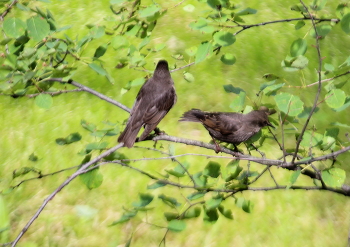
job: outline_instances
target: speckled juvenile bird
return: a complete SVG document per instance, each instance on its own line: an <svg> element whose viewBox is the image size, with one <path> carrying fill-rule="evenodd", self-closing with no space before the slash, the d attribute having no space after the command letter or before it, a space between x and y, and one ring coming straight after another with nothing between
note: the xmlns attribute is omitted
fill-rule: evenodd
<svg viewBox="0 0 350 247"><path fill-rule="evenodd" d="M240 143L246 141L259 131L263 127L268 126L275 127L268 121L269 110L265 107L261 107L260 110L255 110L245 114L229 112L205 112L198 109L193 109L189 111L185 112L179 121L200 122L209 132L216 146L216 152L220 152L220 148L215 141L215 139L225 142L234 144L235 145Z"/></svg>
<svg viewBox="0 0 350 247"><path fill-rule="evenodd" d="M146 128L138 140L140 141L144 140L156 127L176 102L176 94L173 81L170 74L167 61L161 59L157 65L153 75L141 88L138 94L135 102L130 114L126 127L119 137L117 142L123 142L125 147L132 147L136 139L138 133L142 126Z"/></svg>

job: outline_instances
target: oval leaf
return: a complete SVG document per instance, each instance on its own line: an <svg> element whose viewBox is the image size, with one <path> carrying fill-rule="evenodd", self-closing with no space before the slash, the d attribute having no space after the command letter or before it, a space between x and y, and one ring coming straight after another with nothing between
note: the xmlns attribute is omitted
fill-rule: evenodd
<svg viewBox="0 0 350 247"><path fill-rule="evenodd" d="M299 38L293 42L291 46L290 51L291 56L295 57L299 55L304 55L306 53L307 49L307 41Z"/></svg>
<svg viewBox="0 0 350 247"><path fill-rule="evenodd" d="M212 54L212 44L209 42L204 42L198 47L195 59L195 63L198 63L204 60Z"/></svg>
<svg viewBox="0 0 350 247"><path fill-rule="evenodd" d="M346 176L346 174L344 170L339 168L331 168L323 171L322 172L322 178L325 183L327 186L336 187L341 187L343 184L345 180Z"/></svg>
<svg viewBox="0 0 350 247"><path fill-rule="evenodd" d="M275 96L275 101L279 109L290 116L296 116L300 114L303 110L303 106L304 104L299 97L288 93L282 93L280 94Z"/></svg>
<svg viewBox="0 0 350 247"><path fill-rule="evenodd" d="M16 38L17 38L24 34L26 28L26 24L20 19L16 18L7 18L3 23L3 27L5 34L11 37Z"/></svg>
<svg viewBox="0 0 350 247"><path fill-rule="evenodd" d="M220 32L216 32L213 37L214 41L221 46L228 46L232 44L236 41L236 38L232 33L223 31L218 31Z"/></svg>
<svg viewBox="0 0 350 247"><path fill-rule="evenodd" d="M35 98L35 102L37 106L41 108L48 109L52 106L53 102L52 96L48 94L41 94L36 97Z"/></svg>
<svg viewBox="0 0 350 247"><path fill-rule="evenodd" d="M334 108L338 108L344 105L346 97L345 92L339 89L334 89L330 91L325 97L326 102L329 107Z"/></svg>
<svg viewBox="0 0 350 247"><path fill-rule="evenodd" d="M38 16L34 16L36 17L32 17L27 20L28 35L34 40L36 41L40 41L44 39L49 33L50 31L50 27L46 20Z"/></svg>
<svg viewBox="0 0 350 247"><path fill-rule="evenodd" d="M220 59L223 63L227 65L231 65L235 64L236 60L236 58L233 54L229 53L225 53L227 54L222 55Z"/></svg>
<svg viewBox="0 0 350 247"><path fill-rule="evenodd" d="M171 220L168 225L168 229L172 231L179 232L185 229L186 227L186 223L184 221L180 220Z"/></svg>
<svg viewBox="0 0 350 247"><path fill-rule="evenodd" d="M344 32L348 34L350 34L350 13L347 13L342 19L340 25L341 23L341 27Z"/></svg>

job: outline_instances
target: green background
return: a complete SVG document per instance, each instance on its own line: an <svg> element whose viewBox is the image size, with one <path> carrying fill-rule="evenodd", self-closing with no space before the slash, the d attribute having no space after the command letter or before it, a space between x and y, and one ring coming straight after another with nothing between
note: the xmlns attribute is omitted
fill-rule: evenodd
<svg viewBox="0 0 350 247"><path fill-rule="evenodd" d="M169 233L166 240L167 246L346 246L350 220L350 200L345 197L331 192L282 190L265 192L245 192L238 196L251 200L255 207L250 215L236 207L233 199L228 199L224 207L233 209L234 221L221 217L216 224L203 223L202 217L187 221L187 229L181 233ZM235 55L238 61L232 66L223 65L215 55L203 62L172 74L178 95L178 102L160 124L160 128L171 135L209 142L210 138L202 126L194 123L177 123L178 118L187 110L194 108L211 111L230 111L229 106L235 95L224 92L222 85L232 84L245 90L249 99L248 105L269 103L269 98L260 99L256 97L260 84L266 81L261 77L266 73L273 73L282 76L288 86L299 86L317 81L316 69L317 65L316 52L310 45L306 55L310 60L309 67L302 72L291 73L283 72L280 63L289 53L289 48L293 40L307 35L308 44L315 42L307 33L307 27L294 31L295 21L252 28L239 34L235 45L222 49ZM152 182L135 172L113 164L100 167L105 179L99 189L89 190L77 179L56 196L20 241L20 246L122 246L133 235L132 246L158 246L166 230L145 223L166 226L162 212L171 211L157 199L150 205L156 207L155 212L148 214L141 214L126 224L107 227L121 216L124 207L129 207L133 201L137 201L139 192L147 192L146 186ZM83 157L76 154L87 144L98 140L91 136L80 125L81 118L97 124L102 129L104 121L121 122L129 116L126 112L91 95L80 92L60 95L54 98L54 106L48 110L39 109L32 99L0 96L0 159L0 190L4 190L22 179L12 181L12 171L25 166L34 166L45 174L80 164ZM146 69L153 70L156 60L167 59L172 67L176 62L171 56L210 38L210 34L203 34L188 27L189 23L196 20L206 4L188 0L174 8L179 1L169 1L161 4L162 8L169 8L167 14L160 19L152 35L152 44L166 43L166 48L160 52L148 55ZM49 194L73 172L69 171L57 175L27 182L11 192L2 196L8 209L11 225L8 242L14 238ZM133 88L127 93L121 96L120 91L129 81L144 76L144 72L127 68L115 69L119 53L110 47L102 59L105 63L105 67L115 79L116 83L112 85L103 77L98 75L82 62L73 79L126 105L130 108L140 87ZM41 9L49 8L61 26L73 25L66 33L71 37L83 37L88 31L85 25L91 23L104 23L103 19L111 15L108 1L53 1L49 4L40 3ZM259 10L256 15L248 17L245 21L253 23L287 18L300 17L299 13L290 11L290 7L298 1L270 1L241 2L242 8L249 7ZM337 25L321 43L323 61L338 66L349 56L350 40ZM332 120L349 123L347 112L336 113L320 105L320 110L310 124L314 125L322 132ZM146 171L155 172L175 167L176 163L166 160L149 162L143 161L130 164ZM317 87L298 89L291 87L283 90L299 96L307 106L311 106ZM180 144L171 144L176 154L189 153L202 153L214 155L214 152ZM55 138L65 137L74 132L83 134L82 141L66 146L57 146ZM198 171L208 163L206 158L188 156L178 159L191 164L191 171ZM138 148L123 151L129 158L160 157L157 153ZM279 168L270 168L280 184L286 184L292 173ZM189 191L166 187L151 192L172 194L181 201L183 195L188 195ZM263 150L269 158L278 158L281 154L272 141L265 144ZM92 55L97 47L105 41L101 39L92 42L85 54ZM266 174L256 186L272 186L274 181ZM324 12L333 15L338 1L330 1ZM196 79L191 84L183 79L183 71L191 72ZM341 157L343 167L349 175L348 152ZM182 9L189 3L196 7L192 14ZM34 152L40 159L35 163L28 160L28 156ZM298 185L313 185L309 179L300 178ZM295 143L294 136L287 136L287 148ZM261 171L264 167L253 164L250 169ZM107 139L111 145L116 144L116 136ZM192 61L185 56L186 61L177 63L178 67ZM217 159L224 167L230 160ZM348 129L341 129L340 138L345 140L344 134ZM169 143L162 142L165 151L169 150ZM152 142L137 145L152 147ZM344 91L349 92L349 86L345 84Z"/></svg>

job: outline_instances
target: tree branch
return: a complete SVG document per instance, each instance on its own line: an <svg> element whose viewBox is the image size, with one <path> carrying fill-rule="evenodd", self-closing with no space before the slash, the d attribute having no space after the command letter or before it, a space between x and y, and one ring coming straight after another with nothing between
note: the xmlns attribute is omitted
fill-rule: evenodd
<svg viewBox="0 0 350 247"><path fill-rule="evenodd" d="M44 81L54 81L62 83L68 83L74 86L79 88L83 91L88 92L96 96L101 99L106 101L128 112L130 112L130 109L117 101L114 100L90 88L75 81L71 80L70 80L67 82L66 82L61 78L48 78L43 80Z"/></svg>
<svg viewBox="0 0 350 247"><path fill-rule="evenodd" d="M298 153L301 141L303 140L303 136L305 132L311 118L317 106L319 96L320 96L321 91L322 87L321 88L322 82L321 84L322 76L321 72L322 68L322 58L320 48L318 32L316 26L314 18L307 7L302 0L300 0L301 4L302 4L309 14L315 33L316 46L318 61L318 72L317 70L318 78L318 87L317 91L312 108L306 121L298 138L295 151L292 159L291 163L294 163Z"/></svg>
<svg viewBox="0 0 350 247"><path fill-rule="evenodd" d="M115 146L106 151L94 159L84 164L75 172L67 179L53 192L46 198L38 210L21 231L14 241L13 241L11 246L14 247L36 219L37 219L46 206L55 196L58 193L73 180L78 176L86 172L87 172L87 168L93 164L94 164L103 158L109 155L123 146L122 144L119 144Z"/></svg>

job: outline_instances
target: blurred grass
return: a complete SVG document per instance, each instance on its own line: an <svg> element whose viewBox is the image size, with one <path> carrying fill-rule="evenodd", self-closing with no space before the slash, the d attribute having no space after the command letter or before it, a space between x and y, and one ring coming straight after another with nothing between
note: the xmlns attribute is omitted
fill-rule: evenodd
<svg viewBox="0 0 350 247"><path fill-rule="evenodd" d="M224 206L233 210L234 220L230 221L221 217L216 224L203 223L202 218L187 221L187 229L180 233L170 233L167 237L167 246L346 246L350 217L350 203L348 198L333 193L325 192L282 190L265 192L245 192L239 195L255 203L251 215L234 206L234 199L228 199ZM103 184L97 189L89 191L77 179L56 196L24 236L19 246L123 246L133 233L132 246L158 246L165 231L140 221L164 225L163 213L171 210L156 199L151 205L156 207L156 213L140 214L129 223L112 227L107 227L123 213L123 207L128 207L138 199L138 192L147 192L146 185L153 182L135 172L116 166L108 165L101 168L104 178ZM95 140L80 125L81 118L103 127L102 121L122 122L128 114L86 93L71 93L54 98L54 106L49 110L38 109L32 99L0 98L1 154L0 191L21 180L12 181L11 172L24 166L34 166L46 173L52 172L79 164L83 157L76 154L87 144ZM233 47L225 48L236 55L237 63L233 66L225 66L215 57L186 69L196 77L194 83L184 81L181 70L172 74L177 90L178 102L158 127L172 135L206 141L211 140L205 130L197 124L176 122L183 112L193 107L213 111L230 111L229 105L234 95L225 93L222 86L231 83L246 90L251 101L246 104L260 104L260 100L255 96L263 79L262 74L273 73L284 77L287 85L301 85L304 77L308 84L317 80L316 69L315 51L310 47L306 55L311 60L307 70L297 76L283 71L279 64L289 52L289 47L293 40L305 34L305 28L295 32L293 22L253 28L241 33ZM195 1L187 1L177 7L168 10L167 14L159 20L152 37L154 43L166 42L167 46L160 54L149 54L146 69L154 70L153 61L165 57L172 65L176 62L170 55L175 51L182 53L188 48L199 43L204 38L200 32L190 30L188 24L199 16L202 4ZM9 210L11 223L10 240L14 238L41 204L44 198L73 172L69 171L54 176L28 182L3 197ZM40 4L44 9L48 7L55 17L58 24L74 26L66 32L73 38L77 35L81 38L87 30L84 26L89 23L103 23L103 18L110 16L108 1L55 1L50 4ZM128 69L114 70L119 53L110 47L102 59L117 82L113 86L81 63L73 79L131 107L138 90L134 87L126 94L120 97L120 90L130 80L143 76L143 72ZM289 7L298 1L278 1L250 1L241 5L258 9L257 16L248 17L253 23L300 16L295 12L290 12ZM343 35L338 24L329 36L321 42L324 61L338 66L346 59L350 44L349 39ZM330 118L346 124L349 119L347 115L332 112L321 105L321 109L316 115L310 126L316 122L319 130L326 129ZM154 173L177 166L172 161L131 163L137 167ZM76 131L83 135L82 141L67 146L57 146L55 138L64 137ZM191 163L190 172L194 173L202 169L209 160L198 157L183 157L178 160ZM298 94L310 107L317 88L302 89L284 89ZM153 152L135 148L122 151L131 158L160 156ZM173 195L182 201L181 193L186 196L190 192L167 187L150 192L158 194L165 193ZM213 154L213 152L173 143L177 154L191 152ZM281 185L287 183L290 173L278 168L270 168ZM268 157L275 158L279 155L277 148L268 143L263 149ZM271 178L266 174L257 186L273 185ZM192 13L185 12L182 7L187 4L193 4L197 9ZM96 40L87 52L91 54L104 41ZM28 156L34 152L40 159L35 163L28 160ZM161 5L165 8L173 6L179 1L170 1ZM312 185L311 180L301 179L297 184ZM338 1L333 1L327 9L331 14ZM111 145L116 144L116 137L107 138ZM262 166L252 165L252 170L262 170ZM350 157L348 152L340 160L346 161ZM170 143L162 142L166 151ZM139 145L151 147L152 143L143 143ZM262 102L266 103L271 99L263 97ZM223 166L229 161L218 160ZM313 44L312 38L307 37L309 44ZM346 162L342 168L349 170ZM294 138L289 138L292 146Z"/></svg>

